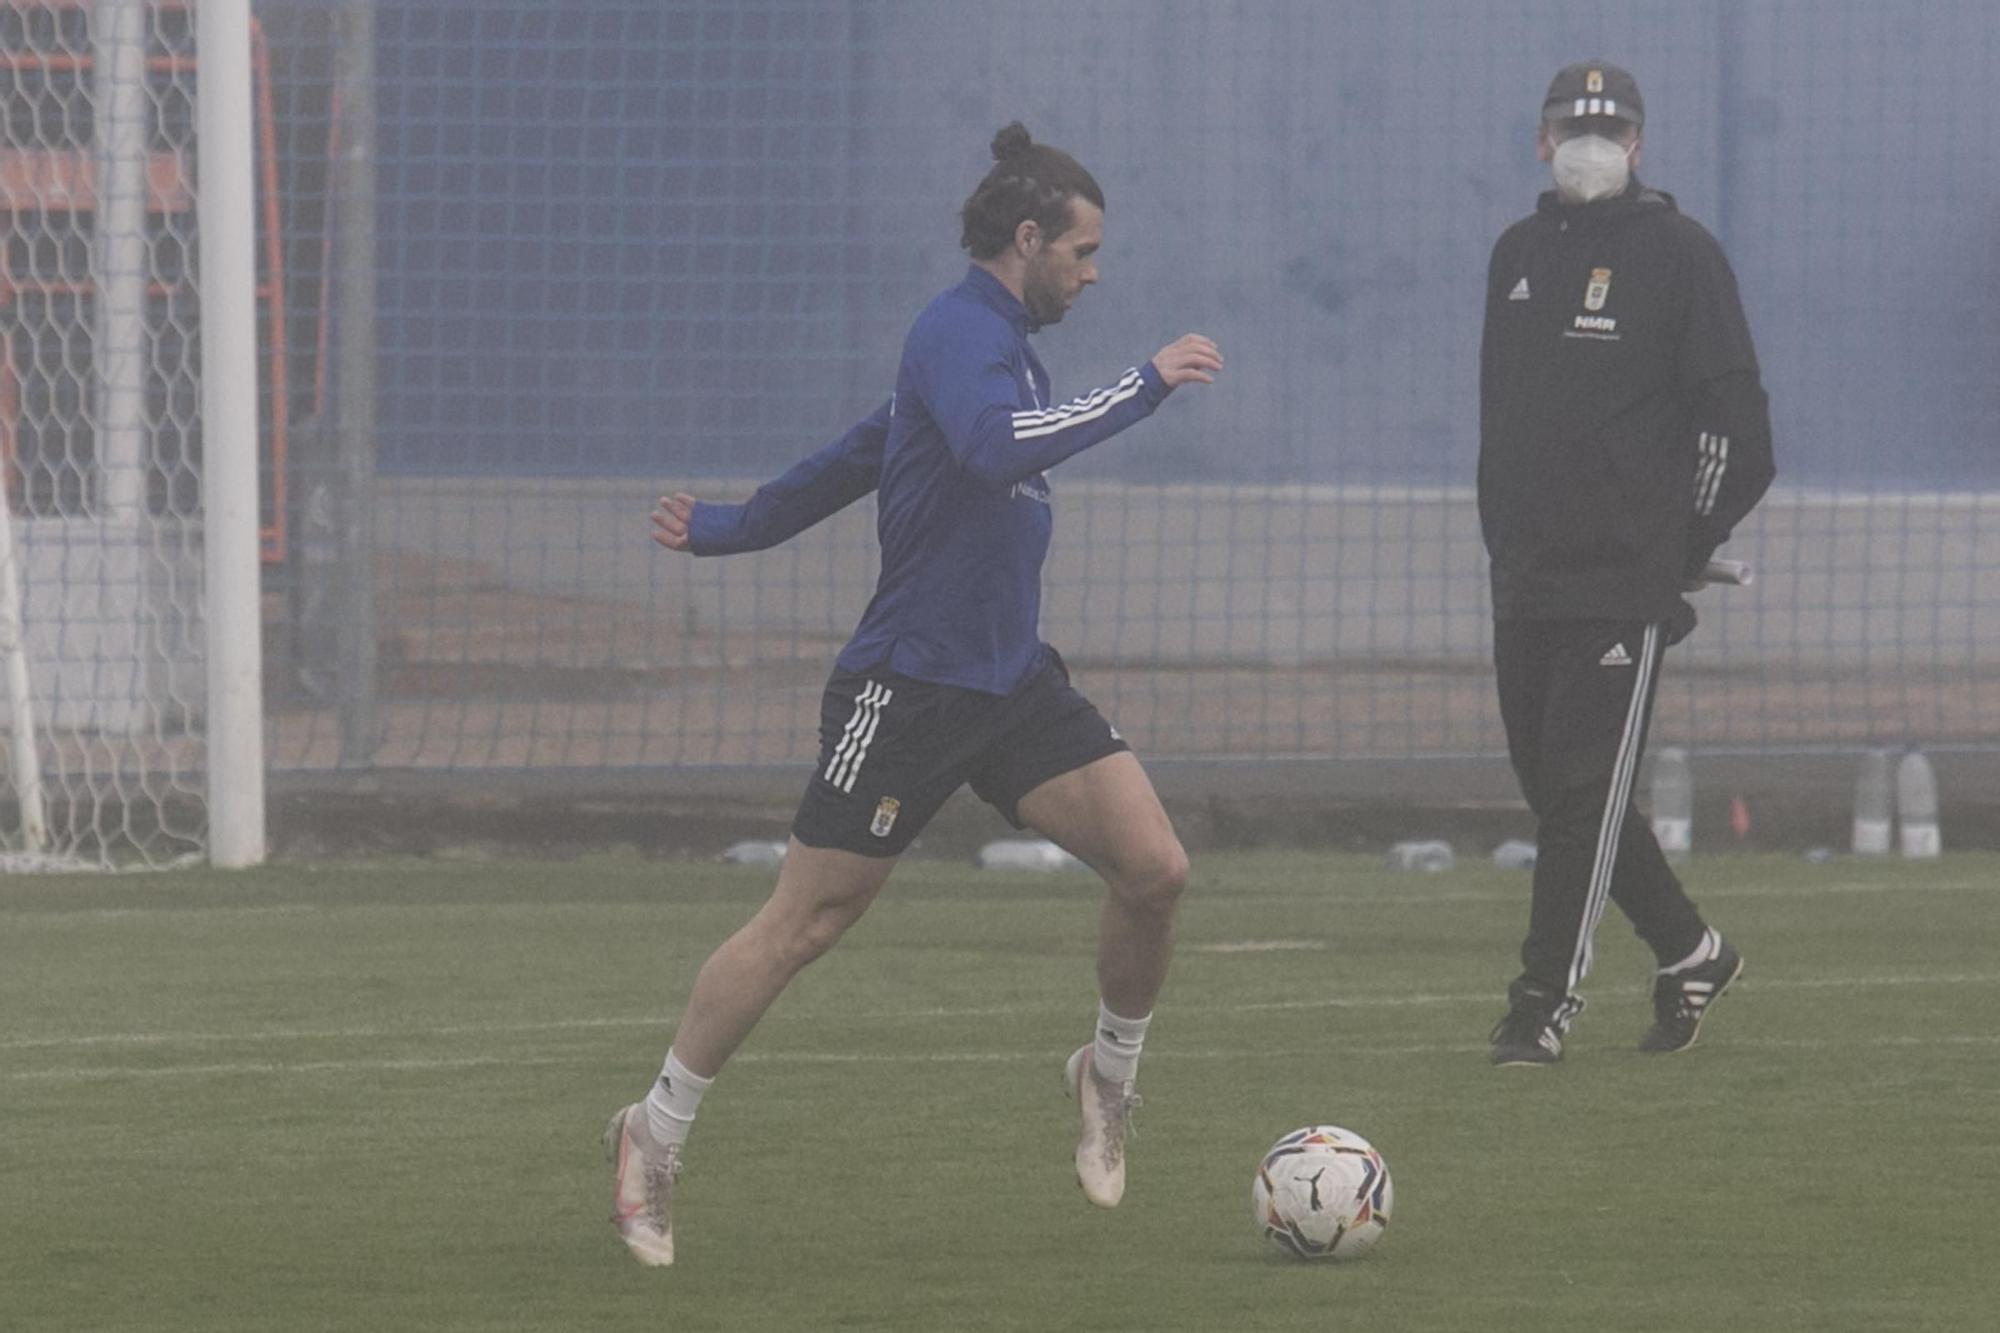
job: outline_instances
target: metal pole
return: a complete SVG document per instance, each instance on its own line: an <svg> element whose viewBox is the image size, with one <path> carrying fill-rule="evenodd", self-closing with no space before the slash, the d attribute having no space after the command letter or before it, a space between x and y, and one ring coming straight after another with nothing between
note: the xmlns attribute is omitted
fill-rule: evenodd
<svg viewBox="0 0 2000 1333"><path fill-rule="evenodd" d="M334 167L336 347L339 523L345 588L338 653L345 685L341 729L341 762L344 767L371 767L376 746L377 646L374 602L374 496L376 472L376 216L373 0L349 0L338 15L334 83L340 109L339 152Z"/></svg>
<svg viewBox="0 0 2000 1333"><path fill-rule="evenodd" d="M266 854L263 756L258 473L258 382L254 253L250 16L248 0L202 0L197 9L197 203L203 443L203 480L210 859L219 868L261 864Z"/></svg>

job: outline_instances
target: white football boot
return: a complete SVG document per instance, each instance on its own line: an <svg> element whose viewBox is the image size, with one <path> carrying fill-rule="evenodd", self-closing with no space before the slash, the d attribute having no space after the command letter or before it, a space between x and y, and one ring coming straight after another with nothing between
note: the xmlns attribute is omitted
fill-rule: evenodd
<svg viewBox="0 0 2000 1333"><path fill-rule="evenodd" d="M1111 1209L1120 1203L1125 1187L1125 1141L1130 1131L1131 1114L1141 1103L1131 1080L1117 1082L1098 1078L1091 1068L1092 1045L1086 1044L1069 1057L1065 1072L1066 1092L1079 1103L1081 1130L1074 1158L1078 1182L1091 1204Z"/></svg>
<svg viewBox="0 0 2000 1333"><path fill-rule="evenodd" d="M654 1141L645 1107L637 1102L613 1114L606 1132L605 1145L615 1169L614 1211L611 1218L634 1257L647 1266L670 1266L674 1258L671 1204L674 1183L682 1168L679 1145L660 1146Z"/></svg>

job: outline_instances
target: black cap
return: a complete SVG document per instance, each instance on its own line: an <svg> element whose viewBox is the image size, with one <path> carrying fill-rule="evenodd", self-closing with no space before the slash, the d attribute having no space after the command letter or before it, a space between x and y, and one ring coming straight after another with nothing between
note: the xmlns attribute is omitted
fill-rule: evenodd
<svg viewBox="0 0 2000 1333"><path fill-rule="evenodd" d="M1587 61L1565 66L1553 79L1544 100L1542 119L1549 122L1592 116L1609 116L1640 126L1644 124L1644 104L1633 76L1622 68L1602 61Z"/></svg>

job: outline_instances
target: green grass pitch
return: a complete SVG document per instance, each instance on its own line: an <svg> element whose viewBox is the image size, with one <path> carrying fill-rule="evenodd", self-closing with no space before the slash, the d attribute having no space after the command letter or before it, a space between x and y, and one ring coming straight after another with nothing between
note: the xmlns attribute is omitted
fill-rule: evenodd
<svg viewBox="0 0 2000 1333"><path fill-rule="evenodd" d="M861 926L784 997L704 1103L679 1198L679 1265L644 1271L615 1239L599 1136L607 1114L647 1088L699 960L764 897L769 873L697 864L404 863L211 874L0 880L0 1328L17 1329L1264 1330L1975 1329L2000 1310L1994 1199L2000 1155L2000 857L1960 855L1921 865L1719 857L1689 867L1690 891L1747 955L1747 972L1690 1053L1641 1057L1648 961L1615 911L1606 917L1587 1010L1558 1069L1492 1070L1483 1055L1526 913L1526 876L1475 864L1442 875L1396 875L1353 857L1265 853L1198 858L1175 968L1149 1037L1130 1190L1117 1212L1090 1209L1071 1179L1072 1109L1058 1087L1064 1056L1090 1033L1096 881L908 862ZM1254 1161L1281 1131L1326 1120L1369 1135L1392 1165L1398 1208L1375 1253L1349 1266L1289 1262L1253 1232L1247 1198Z"/></svg>

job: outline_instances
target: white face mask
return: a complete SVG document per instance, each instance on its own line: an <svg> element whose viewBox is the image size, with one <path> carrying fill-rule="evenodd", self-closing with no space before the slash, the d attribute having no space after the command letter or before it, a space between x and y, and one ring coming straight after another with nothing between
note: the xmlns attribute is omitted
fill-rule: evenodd
<svg viewBox="0 0 2000 1333"><path fill-rule="evenodd" d="M1626 188L1630 178L1631 167L1628 149L1612 140L1598 135L1582 135L1565 140L1554 148L1552 163L1555 186L1564 200L1573 203L1586 203L1618 194Z"/></svg>

